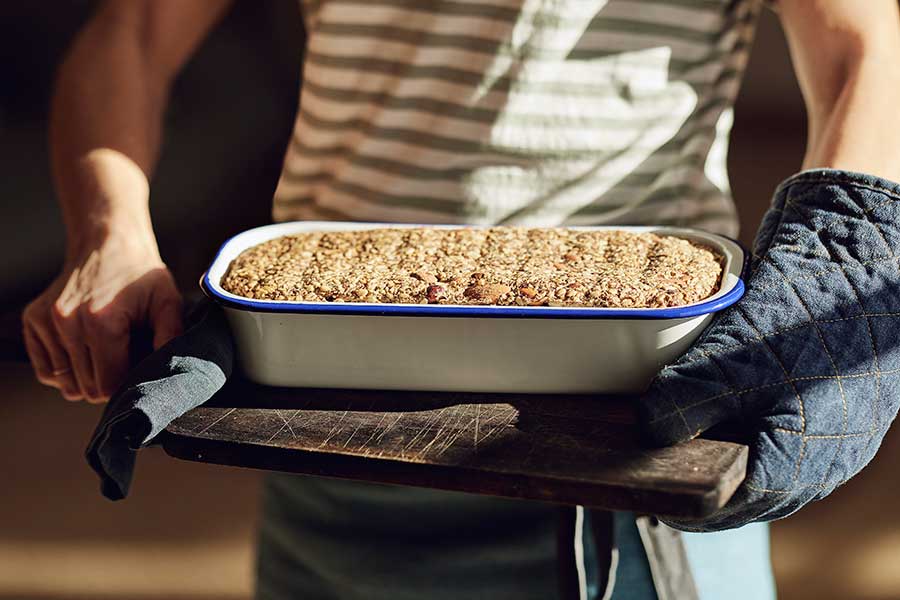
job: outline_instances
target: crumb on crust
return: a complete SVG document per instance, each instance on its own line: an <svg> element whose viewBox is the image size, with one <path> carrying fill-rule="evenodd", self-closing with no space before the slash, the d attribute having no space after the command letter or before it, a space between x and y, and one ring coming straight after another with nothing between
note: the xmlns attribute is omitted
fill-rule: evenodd
<svg viewBox="0 0 900 600"><path fill-rule="evenodd" d="M579 231L561 228L496 227L483 229L392 228L333 232L307 232L276 238L245 250L230 265L220 285L233 294L253 299L311 302L341 302L525 306L567 306L631 308L657 308L683 306L707 298L718 290L722 271L722 257L710 247L672 236L614 230Z"/></svg>

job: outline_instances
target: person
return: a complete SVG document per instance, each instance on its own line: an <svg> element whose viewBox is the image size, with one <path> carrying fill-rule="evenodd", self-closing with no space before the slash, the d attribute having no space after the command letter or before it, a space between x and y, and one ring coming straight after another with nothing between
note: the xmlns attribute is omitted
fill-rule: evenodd
<svg viewBox="0 0 900 600"><path fill-rule="evenodd" d="M758 0L433 0L301 0L307 38L300 106L273 206L273 218L528 225L676 224L734 235L738 228L724 164L735 98L762 3ZM228 0L103 2L77 37L61 67L51 110L51 162L68 235L64 270L24 312L25 341L37 378L72 401L105 402L126 374L130 329L140 322L152 326L155 348L181 333L181 297L159 255L149 214L149 181L158 154L168 91L181 68L228 8ZM556 596L556 512L545 505L442 492L273 475L268 479L259 553L259 598L550 598ZM779 12L808 111L808 143L803 165L867 173L889 180L900 181L900 110L900 18L895 0L781 0L773 5ZM717 533L685 534L685 546L701 598L774 598L764 523ZM619 557L610 598L633 600L658 597L633 515L616 514L614 527Z"/></svg>

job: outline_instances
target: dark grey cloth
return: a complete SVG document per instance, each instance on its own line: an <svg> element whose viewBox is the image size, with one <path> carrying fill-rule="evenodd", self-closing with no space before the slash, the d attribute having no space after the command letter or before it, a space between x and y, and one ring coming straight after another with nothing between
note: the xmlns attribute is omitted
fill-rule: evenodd
<svg viewBox="0 0 900 600"><path fill-rule="evenodd" d="M87 461L100 477L102 494L112 500L124 499L129 490L138 449L150 442L173 420L210 399L225 383L231 374L234 358L233 341L222 310L211 302L204 301L191 310L186 319L186 331L140 362L129 374L125 383L112 397L93 435L86 452Z"/></svg>
<svg viewBox="0 0 900 600"><path fill-rule="evenodd" d="M821 499L862 469L876 452L900 405L900 185L876 177L834 170L814 170L798 174L781 185L757 235L746 294L736 305L718 315L693 347L675 363L664 368L639 403L643 424L653 443L671 444L686 440L718 424L729 423L740 430L751 449L747 478L732 499L719 513L700 521L674 523L682 529L701 531L716 530L787 516L811 501Z"/></svg>

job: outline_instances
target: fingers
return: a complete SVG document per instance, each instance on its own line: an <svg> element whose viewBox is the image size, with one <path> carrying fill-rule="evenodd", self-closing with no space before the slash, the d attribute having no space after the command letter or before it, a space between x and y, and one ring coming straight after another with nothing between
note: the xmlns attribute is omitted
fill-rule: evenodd
<svg viewBox="0 0 900 600"><path fill-rule="evenodd" d="M39 306L30 305L23 316L23 333L27 351L37 379L42 383L59 389L66 400L77 401L82 399L83 395L72 371L67 353L59 342L48 311Z"/></svg>
<svg viewBox="0 0 900 600"><path fill-rule="evenodd" d="M110 313L92 313L85 306L70 312L64 312L57 304L47 308L37 301L23 316L25 344L37 378L43 384L58 388L65 399L72 401L86 400L92 403L105 402L123 379L128 369L128 351L129 323L127 318Z"/></svg>
<svg viewBox="0 0 900 600"><path fill-rule="evenodd" d="M46 350L32 329L28 322L23 320L23 338L27 354L37 379L42 383L49 384L52 378L53 369L52 364Z"/></svg>
<svg viewBox="0 0 900 600"><path fill-rule="evenodd" d="M79 277L61 278L30 305L23 316L23 331L29 356L39 381L60 389L67 400L85 399L93 403L106 402L125 379L130 365L132 325L148 322L154 331L154 350L182 333L182 301L170 273L163 268L153 268L136 278L132 272L107 274L97 282L97 272L87 269L79 270Z"/></svg>
<svg viewBox="0 0 900 600"><path fill-rule="evenodd" d="M153 301L150 308L150 323L153 330L153 349L157 350L172 339L178 336L183 332L182 299L173 286L171 291L154 295Z"/></svg>
<svg viewBox="0 0 900 600"><path fill-rule="evenodd" d="M125 379L129 366L130 323L125 315L109 313L97 313L85 312L82 317L82 323L93 366L94 380L97 386L97 394L96 401L103 402L107 401Z"/></svg>
<svg viewBox="0 0 900 600"><path fill-rule="evenodd" d="M51 316L59 341L66 352L70 364L82 396L90 402L97 402L101 401L94 373L94 368L90 350L87 344L83 318L83 311L77 309L66 313L57 303L51 309Z"/></svg>

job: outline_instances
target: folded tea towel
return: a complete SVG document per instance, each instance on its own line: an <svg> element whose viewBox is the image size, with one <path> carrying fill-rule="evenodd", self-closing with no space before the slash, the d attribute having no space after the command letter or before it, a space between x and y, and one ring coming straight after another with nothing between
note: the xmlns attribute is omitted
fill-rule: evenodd
<svg viewBox="0 0 900 600"><path fill-rule="evenodd" d="M718 530L787 516L811 501L821 499L862 469L873 457L898 410L900 386L900 184L867 175L834 170L811 170L795 175L780 185L756 239L746 294L737 304L718 315L685 356L663 369L639 402L642 425L651 442L664 446L687 440L722 422L737 426L751 447L747 478L730 502L716 514L702 521L671 523L685 530Z"/></svg>
<svg viewBox="0 0 900 600"><path fill-rule="evenodd" d="M111 398L94 432L86 453L87 461L100 477L102 494L113 501L124 498L128 493L138 449L152 440L173 420L208 400L220 389L231 374L234 354L233 341L222 310L209 301L203 301L192 309L186 318L186 329L184 334L172 340L137 364L129 374L124 384Z"/></svg>

